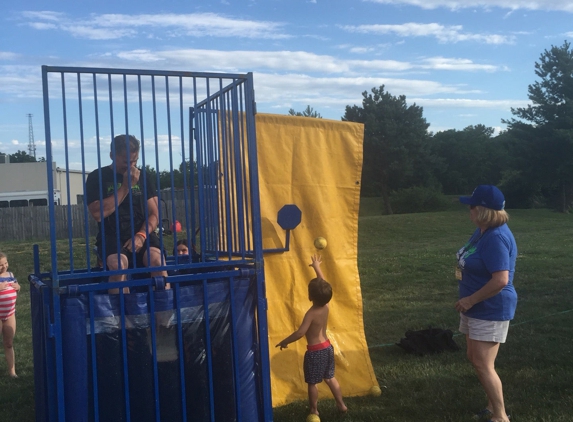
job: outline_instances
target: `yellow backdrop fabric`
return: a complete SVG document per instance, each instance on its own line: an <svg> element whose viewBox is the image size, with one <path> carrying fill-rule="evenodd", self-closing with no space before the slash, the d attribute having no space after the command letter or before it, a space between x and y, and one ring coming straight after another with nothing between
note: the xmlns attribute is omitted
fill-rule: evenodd
<svg viewBox="0 0 573 422"><path fill-rule="evenodd" d="M298 328L305 313L312 304L308 299L308 282L316 276L310 265L310 257L317 252L312 242L320 235L328 241L327 247L321 251L323 274L333 287L327 334L335 349L336 377L340 384L344 396L366 395L377 383L371 363L364 332L362 300L357 260L358 216L362 159L363 125L313 118L258 114L256 120L263 242L264 249L285 248L286 232L277 224L277 212L286 204L295 204L302 210L302 222L291 233L289 252L264 254L268 313L272 393L273 407L308 398L303 373L303 357L307 347L304 337L281 351L273 346ZM319 398L333 397L324 382L319 387Z"/></svg>

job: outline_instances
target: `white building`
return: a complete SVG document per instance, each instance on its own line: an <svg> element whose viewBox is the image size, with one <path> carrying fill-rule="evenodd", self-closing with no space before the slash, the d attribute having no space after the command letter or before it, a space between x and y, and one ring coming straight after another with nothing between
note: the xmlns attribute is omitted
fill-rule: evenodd
<svg viewBox="0 0 573 422"><path fill-rule="evenodd" d="M46 206L51 197L57 205L68 205L68 184L70 199L69 203L73 205L83 203L83 180L82 171L76 170L68 170L57 167L55 162L52 163L54 190L50 195L48 190L47 173L47 162L11 163L7 161L8 156L4 159L0 159L0 204L0 208L24 206Z"/></svg>

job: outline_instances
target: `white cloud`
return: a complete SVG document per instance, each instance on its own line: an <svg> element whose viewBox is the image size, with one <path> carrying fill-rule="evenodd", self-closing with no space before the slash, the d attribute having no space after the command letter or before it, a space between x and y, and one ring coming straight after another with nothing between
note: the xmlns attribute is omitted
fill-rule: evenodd
<svg viewBox="0 0 573 422"><path fill-rule="evenodd" d="M16 53L0 51L0 60L14 60L18 58L20 56L16 54L14 54Z"/></svg>
<svg viewBox="0 0 573 422"><path fill-rule="evenodd" d="M558 11L573 12L573 3L569 0L362 0L365 1L383 4L404 5L408 5L417 6L426 9L447 8L453 10L468 8L475 8L477 7L486 9L495 8L500 8L514 10L524 9L527 10L541 10Z"/></svg>
<svg viewBox="0 0 573 422"><path fill-rule="evenodd" d="M454 43L468 41L473 41L488 44L513 44L516 37L512 35L508 36L492 34L486 34L466 33L462 32L463 27L460 25L446 26L436 23L423 24L410 22L405 24L395 25L378 24L370 25L360 25L354 26L350 25L340 26L340 28L352 33L375 34L379 35L392 34L402 37L434 37L443 43Z"/></svg>
<svg viewBox="0 0 573 422"><path fill-rule="evenodd" d="M64 13L49 11L25 11L21 13L25 17L31 19L37 19L47 21L51 21L58 22L66 17Z"/></svg>
<svg viewBox="0 0 573 422"><path fill-rule="evenodd" d="M348 51L352 53L360 54L373 52L373 51L377 50L373 47L350 47Z"/></svg>
<svg viewBox="0 0 573 422"><path fill-rule="evenodd" d="M138 15L110 14L93 15L87 19L72 19L65 15L54 12L25 12L21 15L27 19L30 27L43 30L56 29L69 33L78 38L97 39L115 39L140 35L140 31L149 31L158 30L161 36L178 37L184 36L201 37L209 36L218 37L233 37L257 39L283 39L291 37L281 32L284 24L277 22L228 18L219 14L209 13L177 14L142 14Z"/></svg>
<svg viewBox="0 0 573 422"><path fill-rule="evenodd" d="M332 55L322 55L301 51L233 51L233 55L226 51L193 49L154 51L138 49L116 53L116 57L126 61L126 65L134 65L129 62L158 63L164 63L165 66L187 68L196 67L199 62L203 70L237 72L247 69L269 70L281 73L294 72L358 75L364 72L373 73L381 73L423 70L472 71L480 71L493 72L507 69L502 67L486 64L475 63L469 59L436 57L432 58L424 58L417 62L407 62L392 60L346 60Z"/></svg>
<svg viewBox="0 0 573 422"><path fill-rule="evenodd" d="M499 109L508 110L512 107L525 107L530 103L526 100L491 100L469 99L439 98L432 99L426 98L409 98L407 102L416 102L417 105L445 108L476 108Z"/></svg>
<svg viewBox="0 0 573 422"><path fill-rule="evenodd" d="M85 38L93 40L108 40L135 36L137 33L135 30L125 29L96 28L82 25L65 25L60 28L79 38Z"/></svg>
<svg viewBox="0 0 573 422"><path fill-rule="evenodd" d="M131 51L118 53L117 56L122 59L130 61L151 62L164 61L165 59L154 53L150 51L146 50L133 50Z"/></svg>
<svg viewBox="0 0 573 422"><path fill-rule="evenodd" d="M0 95L8 95L17 98L42 98L42 87L41 74L39 66L24 66L6 65L4 66L0 66Z"/></svg>
<svg viewBox="0 0 573 422"><path fill-rule="evenodd" d="M29 26L37 30L46 30L57 29L58 27L57 25L52 23L38 22L31 22L33 23L29 23Z"/></svg>
<svg viewBox="0 0 573 422"><path fill-rule="evenodd" d="M480 71L493 72L501 70L508 70L507 67L502 67L484 64L477 64L468 59L449 58L439 57L433 57L421 60L424 64L421 65L422 68L437 70L467 71Z"/></svg>

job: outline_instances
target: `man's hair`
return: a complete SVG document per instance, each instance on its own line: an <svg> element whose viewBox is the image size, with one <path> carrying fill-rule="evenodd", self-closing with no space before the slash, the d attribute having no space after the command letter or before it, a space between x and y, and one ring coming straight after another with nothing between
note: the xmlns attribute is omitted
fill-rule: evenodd
<svg viewBox="0 0 573 422"><path fill-rule="evenodd" d="M140 149L140 143L138 139L131 135L122 134L115 137L112 141L110 147L110 151L113 155L114 151L116 155L127 154L128 145L127 144L127 140L129 140L129 150L130 154L136 152L138 153Z"/></svg>
<svg viewBox="0 0 573 422"><path fill-rule="evenodd" d="M476 208L477 211L476 222L480 224L484 224L488 227L494 228L502 225L506 223L509 219L509 214L504 210L495 210L478 205Z"/></svg>
<svg viewBox="0 0 573 422"><path fill-rule="evenodd" d="M320 278L315 278L310 281L308 286L309 298L314 303L319 306L323 306L327 304L332 298L332 290L331 286L327 281Z"/></svg>

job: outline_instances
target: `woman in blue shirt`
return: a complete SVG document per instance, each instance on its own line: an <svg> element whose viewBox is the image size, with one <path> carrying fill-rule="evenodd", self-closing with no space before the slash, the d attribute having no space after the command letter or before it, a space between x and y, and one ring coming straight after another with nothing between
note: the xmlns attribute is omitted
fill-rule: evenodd
<svg viewBox="0 0 573 422"><path fill-rule="evenodd" d="M459 283L459 299L454 306L460 314L460 331L466 335L467 345L467 354L488 397L488 405L480 414L489 416L491 422L508 422L503 399L502 383L495 369L495 360L501 343L505 342L510 321L514 316L517 300L517 295L513 285L517 248L514 237L506 223L509 217L504 209L505 201L503 194L497 187L490 185L480 185L474 191L471 197L460 197L460 202L470 206L470 218L477 228L466 244L457 253L458 266L456 273Z"/></svg>

